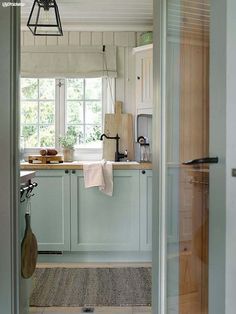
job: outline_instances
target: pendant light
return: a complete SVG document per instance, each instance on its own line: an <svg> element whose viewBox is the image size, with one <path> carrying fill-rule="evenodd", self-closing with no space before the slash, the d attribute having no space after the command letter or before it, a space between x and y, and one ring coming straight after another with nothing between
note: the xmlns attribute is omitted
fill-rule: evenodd
<svg viewBox="0 0 236 314"><path fill-rule="evenodd" d="M63 34L60 18L59 12L57 4L55 0L34 0L34 1L30 14L27 24L27 25L35 37L36 36L62 36Z"/></svg>

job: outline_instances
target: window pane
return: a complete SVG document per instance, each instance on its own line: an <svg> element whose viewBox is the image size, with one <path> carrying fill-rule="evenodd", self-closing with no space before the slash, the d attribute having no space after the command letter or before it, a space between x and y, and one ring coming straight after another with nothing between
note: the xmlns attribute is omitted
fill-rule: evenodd
<svg viewBox="0 0 236 314"><path fill-rule="evenodd" d="M24 99L29 99L29 100L33 99L37 99L38 97L38 81L37 79L27 78L22 78L21 81L21 98Z"/></svg>
<svg viewBox="0 0 236 314"><path fill-rule="evenodd" d="M21 123L26 124L36 124L38 121L38 104L37 102L29 101L21 102Z"/></svg>
<svg viewBox="0 0 236 314"><path fill-rule="evenodd" d="M39 123L44 124L50 124L54 123L55 119L55 107L54 102L40 102L39 107Z"/></svg>
<svg viewBox="0 0 236 314"><path fill-rule="evenodd" d="M54 100L55 98L55 79L39 79L39 98L41 99L50 100Z"/></svg>
<svg viewBox="0 0 236 314"><path fill-rule="evenodd" d="M88 124L97 124L101 125L102 123L102 106L101 102L86 102L85 107L85 123Z"/></svg>
<svg viewBox="0 0 236 314"><path fill-rule="evenodd" d="M95 126L86 126L85 131L85 142L88 143L98 141L100 140L100 137L102 133L102 127L97 125L93 125Z"/></svg>
<svg viewBox="0 0 236 314"><path fill-rule="evenodd" d="M68 125L67 128L67 130L71 130L76 132L77 134L77 144L81 144L84 143L84 135L83 126L75 125Z"/></svg>
<svg viewBox="0 0 236 314"><path fill-rule="evenodd" d="M54 125L50 125L48 126L40 126L39 131L39 143L40 147L51 147L55 146L55 127Z"/></svg>
<svg viewBox="0 0 236 314"><path fill-rule="evenodd" d="M84 80L82 79L67 79L67 99L75 100L82 99L83 97Z"/></svg>
<svg viewBox="0 0 236 314"><path fill-rule="evenodd" d="M91 100L92 99L97 100L101 99L102 95L102 79L100 78L88 78L90 79L86 79L85 90L85 97L87 100Z"/></svg>
<svg viewBox="0 0 236 314"><path fill-rule="evenodd" d="M83 104L82 102L68 101L67 102L67 120L66 118L67 124L79 124L83 123Z"/></svg>
<svg viewBox="0 0 236 314"><path fill-rule="evenodd" d="M22 135L24 138L25 143L25 147L37 147L38 145L37 127L36 125L23 125L22 128Z"/></svg>

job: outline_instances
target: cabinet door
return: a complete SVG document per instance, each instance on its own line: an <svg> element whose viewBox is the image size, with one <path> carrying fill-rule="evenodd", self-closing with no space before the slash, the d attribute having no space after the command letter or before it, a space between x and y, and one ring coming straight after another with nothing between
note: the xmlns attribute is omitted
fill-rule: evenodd
<svg viewBox="0 0 236 314"><path fill-rule="evenodd" d="M152 109L153 103L153 54L152 49L148 49L150 50L141 51L136 54L136 104L138 113L147 113L146 111L142 111L142 109L146 110L148 109Z"/></svg>
<svg viewBox="0 0 236 314"><path fill-rule="evenodd" d="M72 251L120 251L133 250L137 251L139 248L139 170L135 170L129 171L115 170L113 175L114 191L112 197L106 195L99 191L98 187L85 189L84 184L83 171L78 171L71 176L71 247Z"/></svg>
<svg viewBox="0 0 236 314"><path fill-rule="evenodd" d="M146 170L144 171L140 171L140 250L143 251L151 251L152 247L152 171L150 170Z"/></svg>
<svg viewBox="0 0 236 314"><path fill-rule="evenodd" d="M40 170L42 171L37 171L35 180L38 184L38 187L34 189L35 196L32 199L32 212L31 217L32 229L36 236L38 243L38 247L39 251L66 251L70 250L70 174L66 174L64 170Z"/></svg>

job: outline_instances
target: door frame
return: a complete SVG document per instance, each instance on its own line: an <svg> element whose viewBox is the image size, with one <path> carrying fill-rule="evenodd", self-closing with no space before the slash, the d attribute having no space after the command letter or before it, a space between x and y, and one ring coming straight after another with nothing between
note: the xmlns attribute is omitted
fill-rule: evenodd
<svg viewBox="0 0 236 314"><path fill-rule="evenodd" d="M19 176L18 139L19 101L19 80L20 72L19 68L20 52L20 11L19 7L6 7L0 6L0 41L1 45L0 54L0 93L1 97L0 104L0 145L1 149L0 160L0 168L1 172L0 179L0 198L1 202L0 207L0 249L1 253L0 264L0 313L19 314L19 254L20 250L19 243L18 214L19 192L20 183Z"/></svg>

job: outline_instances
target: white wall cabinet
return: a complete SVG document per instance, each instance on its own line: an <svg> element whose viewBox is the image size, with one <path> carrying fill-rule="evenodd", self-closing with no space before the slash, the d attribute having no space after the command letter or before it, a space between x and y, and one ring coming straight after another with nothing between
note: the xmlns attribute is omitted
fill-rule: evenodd
<svg viewBox="0 0 236 314"><path fill-rule="evenodd" d="M153 100L153 45L151 44L143 46L132 49L135 56L135 72L136 82L135 86L136 102L136 114L152 114Z"/></svg>

